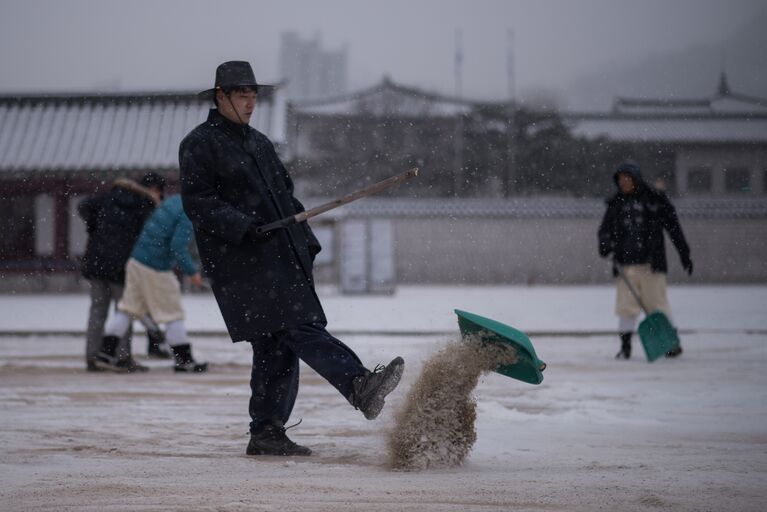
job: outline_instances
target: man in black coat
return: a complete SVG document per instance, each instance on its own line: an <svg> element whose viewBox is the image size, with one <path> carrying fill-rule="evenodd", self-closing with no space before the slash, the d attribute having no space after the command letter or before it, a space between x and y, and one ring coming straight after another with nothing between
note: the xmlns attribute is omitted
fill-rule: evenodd
<svg viewBox="0 0 767 512"><path fill-rule="evenodd" d="M639 164L632 160L626 160L618 166L613 176L618 192L609 200L606 212L598 231L599 256L606 257L612 254L614 275L621 271L637 292L649 312L660 310L671 319L671 312L667 297L666 284L667 264L663 231L668 233L680 256L683 267L691 276L693 269L689 246L686 241L673 206L666 195L662 192L651 188L643 181ZM621 348L615 358L630 358L632 333L641 308L622 279L617 281L616 313L619 317L619 330L621 341ZM672 357L680 355L682 350L680 345L666 355Z"/></svg>
<svg viewBox="0 0 767 512"><path fill-rule="evenodd" d="M88 371L99 371L95 359L101 345L105 321L111 304L121 298L125 281L125 266L144 223L161 199L166 179L152 171L143 177L140 183L124 178L118 178L108 192L87 197L78 204L78 212L84 221L88 238L85 252L81 264L81 273L90 283L90 304L86 342L86 367ZM119 350L121 364L130 371L141 371L146 368L133 361L129 333ZM159 346L154 348L162 337L161 331L148 328L149 348L161 353Z"/></svg>
<svg viewBox="0 0 767 512"><path fill-rule="evenodd" d="M300 223L262 235L255 232L257 227L303 211L303 205L293 196L293 183L268 138L247 124L255 108L256 95L264 86L257 84L249 62L229 61L217 67L214 88L200 94L213 100L217 108L211 110L207 120L190 132L180 145L180 175L184 208L193 225L200 258L233 342L248 341L252 346L251 398L249 406L251 439L245 452L250 455L310 455L311 449L292 442L284 432L297 395L300 358L336 388L349 402L369 419L375 419L384 404L384 397L396 387L405 365L398 356L388 365L370 373L351 349L325 331L326 319L315 289L312 269L314 257L322 249L307 223Z"/></svg>

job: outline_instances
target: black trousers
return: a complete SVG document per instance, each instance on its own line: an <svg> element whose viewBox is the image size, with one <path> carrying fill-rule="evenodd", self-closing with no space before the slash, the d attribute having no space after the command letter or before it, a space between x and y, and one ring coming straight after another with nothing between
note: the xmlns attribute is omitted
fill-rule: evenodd
<svg viewBox="0 0 767 512"><path fill-rule="evenodd" d="M342 342L328 333L323 324L313 323L272 333L270 337L252 341L253 355L249 409L251 419L250 432L256 432L264 423L273 422L287 423L295 403L299 385L299 359L303 361L331 384L348 400L352 391L352 381L356 376L364 375L367 371L355 353Z"/></svg>

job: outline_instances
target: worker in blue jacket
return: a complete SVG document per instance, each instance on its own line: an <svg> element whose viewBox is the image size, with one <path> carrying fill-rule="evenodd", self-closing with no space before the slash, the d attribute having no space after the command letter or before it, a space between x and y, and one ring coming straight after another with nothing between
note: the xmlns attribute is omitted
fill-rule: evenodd
<svg viewBox="0 0 767 512"><path fill-rule="evenodd" d="M189 252L189 246L193 235L192 224L183 211L180 195L167 197L156 209L145 223L126 266L126 283L123 295L117 306L118 311L107 324L100 352L96 358L96 363L101 369L123 373L123 368L118 362L116 351L119 340L127 330L133 318L139 318L149 313L157 323L166 325L166 339L172 350L175 360L174 370L188 372L204 372L207 368L207 363L198 363L193 359L184 324L184 313L181 303L180 282L172 270L178 266L194 286L200 286L202 282L200 273Z"/></svg>

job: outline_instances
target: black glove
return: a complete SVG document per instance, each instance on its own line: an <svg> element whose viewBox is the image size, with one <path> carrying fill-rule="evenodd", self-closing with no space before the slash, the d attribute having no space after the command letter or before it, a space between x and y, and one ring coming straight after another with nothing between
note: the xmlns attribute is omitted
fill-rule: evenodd
<svg viewBox="0 0 767 512"><path fill-rule="evenodd" d="M682 265L684 269L688 274L688 275L692 275L693 271L693 263L689 255L685 255L681 257L681 259Z"/></svg>
<svg viewBox="0 0 767 512"><path fill-rule="evenodd" d="M263 232L257 232L258 224L254 222L249 227L246 233L246 237L252 241L261 242L268 240L273 234L273 231Z"/></svg>
<svg viewBox="0 0 767 512"><path fill-rule="evenodd" d="M610 255L615 249L614 245L615 245L611 238L604 237L600 237L599 242L598 250L601 257L606 257Z"/></svg>

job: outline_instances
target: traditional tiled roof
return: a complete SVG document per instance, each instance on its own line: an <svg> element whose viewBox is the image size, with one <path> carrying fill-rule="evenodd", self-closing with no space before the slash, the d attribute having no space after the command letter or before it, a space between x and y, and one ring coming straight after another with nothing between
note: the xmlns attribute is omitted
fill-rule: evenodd
<svg viewBox="0 0 767 512"><path fill-rule="evenodd" d="M767 143L767 100L732 92L727 83L726 76L722 74L717 92L709 98L687 99L677 99L616 98L612 111L608 113L566 114L564 119L574 134L591 139L606 138L613 140L633 142L690 143Z"/></svg>
<svg viewBox="0 0 767 512"><path fill-rule="evenodd" d="M193 93L149 93L145 94L26 96L0 96L0 172L75 171L89 171L147 169L170 170L178 168L178 144L188 132L206 119L211 103L200 99ZM261 130L269 127L271 108L259 108L250 123Z"/></svg>
<svg viewBox="0 0 767 512"><path fill-rule="evenodd" d="M397 84L393 82L388 78L384 78L382 82L370 88L353 93L335 97L294 103L294 111L305 114L344 115L368 114L374 116L419 117L429 117L452 116L469 112L479 104L477 102L447 96Z"/></svg>
<svg viewBox="0 0 767 512"><path fill-rule="evenodd" d="M565 121L574 135L591 139L604 138L621 141L636 142L685 143L767 143L767 115L715 115L701 116L679 115L665 115L585 114L565 116Z"/></svg>
<svg viewBox="0 0 767 512"><path fill-rule="evenodd" d="M693 117L715 115L767 115L767 99L758 98L738 93L732 91L728 83L726 74L722 72L717 90L711 97L692 99L680 99L616 98L613 107L613 112L617 114L654 116L659 115L691 116Z"/></svg>
<svg viewBox="0 0 767 512"><path fill-rule="evenodd" d="M763 101L745 95L732 94L725 96L716 96L706 99L672 100L616 98L613 107L613 112L617 114L634 115L674 115L698 117L700 116L715 115L750 114L755 115L763 114L767 115L767 100Z"/></svg>

